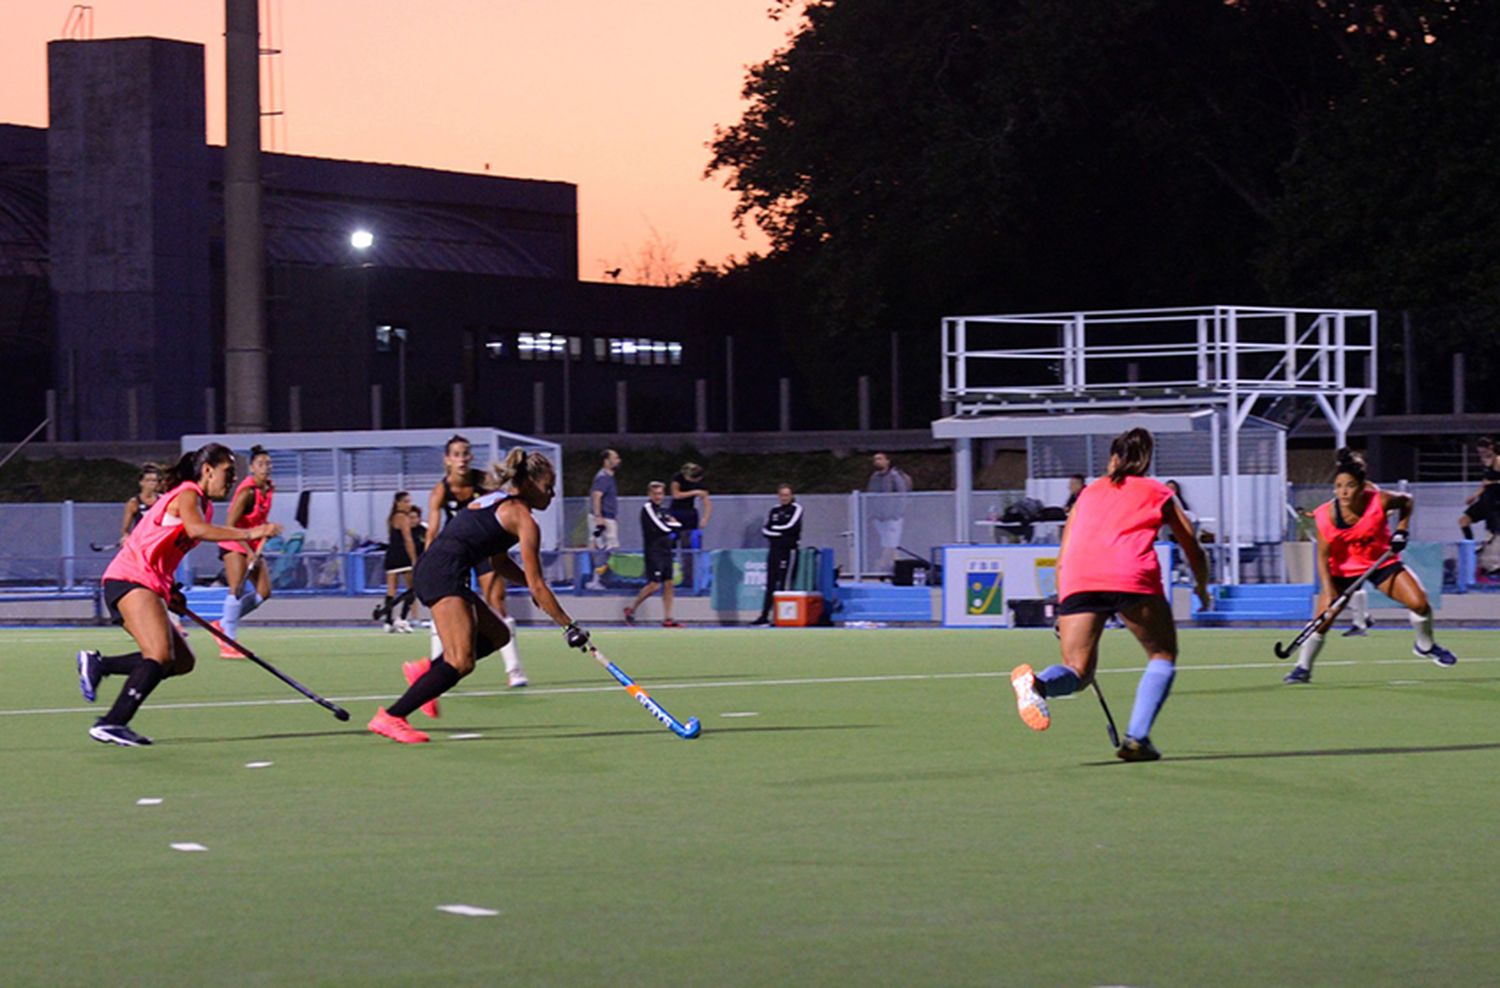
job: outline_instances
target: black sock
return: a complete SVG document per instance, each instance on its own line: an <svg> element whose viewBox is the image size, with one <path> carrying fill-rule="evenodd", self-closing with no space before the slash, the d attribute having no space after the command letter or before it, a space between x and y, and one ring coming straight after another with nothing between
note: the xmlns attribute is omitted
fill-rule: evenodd
<svg viewBox="0 0 1500 988"><path fill-rule="evenodd" d="M414 591L408 588L398 599L402 606L401 619L406 620L409 616L412 610L414 602Z"/></svg>
<svg viewBox="0 0 1500 988"><path fill-rule="evenodd" d="M141 652L134 652L125 655L109 656L100 656L100 671L106 675L129 675L143 659Z"/></svg>
<svg viewBox="0 0 1500 988"><path fill-rule="evenodd" d="M115 725L124 725L128 723L140 706L164 676L164 670L162 664L143 658L134 667L115 702L100 722Z"/></svg>
<svg viewBox="0 0 1500 988"><path fill-rule="evenodd" d="M388 623L391 619L391 614L395 598L388 594L384 597L384 602L377 611L381 614L383 620Z"/></svg>
<svg viewBox="0 0 1500 988"><path fill-rule="evenodd" d="M398 700L386 709L387 714L394 717L405 718L424 704L440 696L458 682L461 677L457 671L440 658L431 663L429 670L411 686Z"/></svg>
<svg viewBox="0 0 1500 988"><path fill-rule="evenodd" d="M1468 525L1461 526L1463 536L1466 540L1473 541L1474 537L1472 527Z"/></svg>

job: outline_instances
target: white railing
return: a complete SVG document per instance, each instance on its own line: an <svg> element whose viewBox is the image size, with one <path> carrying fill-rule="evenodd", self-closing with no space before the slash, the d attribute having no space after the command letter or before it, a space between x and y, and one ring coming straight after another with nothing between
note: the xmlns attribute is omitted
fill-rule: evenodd
<svg viewBox="0 0 1500 988"><path fill-rule="evenodd" d="M1329 310L1233 306L949 317L943 320L941 397L959 413L1046 408L1085 402L1095 407L1178 405L1186 398L1233 400L1230 396L1369 396L1375 392L1377 316L1373 310Z"/></svg>

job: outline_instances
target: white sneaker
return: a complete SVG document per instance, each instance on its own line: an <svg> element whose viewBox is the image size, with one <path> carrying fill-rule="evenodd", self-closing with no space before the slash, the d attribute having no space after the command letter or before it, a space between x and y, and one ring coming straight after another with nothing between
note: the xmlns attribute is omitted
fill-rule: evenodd
<svg viewBox="0 0 1500 988"><path fill-rule="evenodd" d="M606 589L605 585L597 577L583 585L585 589L593 591L602 591Z"/></svg>
<svg viewBox="0 0 1500 988"><path fill-rule="evenodd" d="M508 672L508 683L510 688L520 688L529 686L529 681L523 668L518 667Z"/></svg>
<svg viewBox="0 0 1500 988"><path fill-rule="evenodd" d="M394 622L388 621L383 624L383 631L388 634L392 634L398 632Z"/></svg>
<svg viewBox="0 0 1500 988"><path fill-rule="evenodd" d="M406 634L414 633L412 625L403 619L396 619L393 623L396 632Z"/></svg>

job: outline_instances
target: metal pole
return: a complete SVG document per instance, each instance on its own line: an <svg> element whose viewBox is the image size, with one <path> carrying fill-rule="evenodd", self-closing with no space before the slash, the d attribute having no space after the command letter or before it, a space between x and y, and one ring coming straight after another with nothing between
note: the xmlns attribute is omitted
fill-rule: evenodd
<svg viewBox="0 0 1500 988"><path fill-rule="evenodd" d="M381 385L377 383L370 386L370 409L371 429L378 430L382 428L382 392Z"/></svg>
<svg viewBox="0 0 1500 988"><path fill-rule="evenodd" d="M464 424L464 387L462 382L455 382L452 386L452 415L455 428L461 428Z"/></svg>
<svg viewBox="0 0 1500 988"><path fill-rule="evenodd" d="M621 434L628 432L628 386L626 381L618 381L616 385L616 433Z"/></svg>
<svg viewBox="0 0 1500 988"><path fill-rule="evenodd" d="M790 407L790 379L782 376L779 380L779 429L783 432L790 431L791 412Z"/></svg>
<svg viewBox="0 0 1500 988"><path fill-rule="evenodd" d="M725 338L725 384L726 406L725 432L731 433L735 430L734 413L734 337L730 336Z"/></svg>
<svg viewBox="0 0 1500 988"><path fill-rule="evenodd" d="M891 426L893 430L900 428L900 406L899 402L900 390L899 367L899 335L893 330L890 335L891 369Z"/></svg>
<svg viewBox="0 0 1500 988"><path fill-rule="evenodd" d="M404 429L408 428L407 398L406 349L405 335L397 335L398 391L398 416L399 428ZM394 326L391 333L398 334L398 330Z"/></svg>
<svg viewBox="0 0 1500 988"><path fill-rule="evenodd" d="M700 378L695 380L695 431L700 434L707 432L708 428L707 383L706 379Z"/></svg>
<svg viewBox="0 0 1500 988"><path fill-rule="evenodd" d="M226 142L224 157L225 274L225 349L226 425L229 432L261 432L269 430L267 407L268 386L264 310L264 257L261 203L259 76L259 47L258 0L225 0Z"/></svg>
<svg viewBox="0 0 1500 988"><path fill-rule="evenodd" d="M290 431L296 432L301 431L301 385L291 385L288 389L288 426Z"/></svg>
<svg viewBox="0 0 1500 988"><path fill-rule="evenodd" d="M541 381L534 381L533 386L533 430L535 434L540 435L545 431L545 383Z"/></svg>
<svg viewBox="0 0 1500 988"><path fill-rule="evenodd" d="M867 433L871 430L870 384L870 378L862 374L858 379L858 425L859 431Z"/></svg>
<svg viewBox="0 0 1500 988"><path fill-rule="evenodd" d="M1453 388L1452 411L1454 415L1463 415L1466 406L1465 393L1465 354L1461 352L1453 353L1452 362L1452 384Z"/></svg>
<svg viewBox="0 0 1500 988"><path fill-rule="evenodd" d="M7 463L39 433L51 423L51 419L49 417L41 422L0 461L0 467L2 467Z"/></svg>
<svg viewBox="0 0 1500 988"><path fill-rule="evenodd" d="M974 541L971 511L973 478L972 463L972 440L967 437L954 440L954 483L955 493L954 520L955 530L954 539L956 543L966 544Z"/></svg>
<svg viewBox="0 0 1500 988"><path fill-rule="evenodd" d="M57 441L57 392L53 389L47 389L45 396L45 411L46 441L50 443Z"/></svg>

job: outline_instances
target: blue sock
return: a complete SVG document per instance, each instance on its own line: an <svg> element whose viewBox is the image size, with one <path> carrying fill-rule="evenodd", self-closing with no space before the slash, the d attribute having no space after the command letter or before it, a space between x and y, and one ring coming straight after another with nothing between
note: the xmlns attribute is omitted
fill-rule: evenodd
<svg viewBox="0 0 1500 988"><path fill-rule="evenodd" d="M242 599L226 592L226 596L223 603L223 608L220 625L225 634L231 638L236 638L238 623L241 615Z"/></svg>
<svg viewBox="0 0 1500 988"><path fill-rule="evenodd" d="M1175 663L1164 659L1150 659L1137 688L1133 709L1127 733L1138 741L1148 738L1153 723L1168 695L1175 675Z"/></svg>
<svg viewBox="0 0 1500 988"><path fill-rule="evenodd" d="M1081 680L1072 669L1064 665L1058 664L1049 667L1036 675L1036 679L1044 685L1041 691L1046 697L1058 697L1070 695L1077 691L1081 685Z"/></svg>

